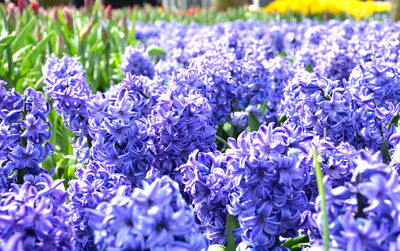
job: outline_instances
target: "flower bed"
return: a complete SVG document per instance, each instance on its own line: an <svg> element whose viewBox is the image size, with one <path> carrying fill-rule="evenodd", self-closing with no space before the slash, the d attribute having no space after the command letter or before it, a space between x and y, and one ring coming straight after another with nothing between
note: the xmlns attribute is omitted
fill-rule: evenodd
<svg viewBox="0 0 400 251"><path fill-rule="evenodd" d="M399 136L398 125L400 105L399 23L371 21L332 20L321 23L308 20L297 23L283 21L267 24L257 20L237 21L205 25L193 23L187 26L177 22L135 23L134 30L126 31L132 41L122 43L105 58L97 57L100 76L110 76L110 88L98 88L92 77L97 47L90 47L83 41L98 41L88 33L94 28L89 25L79 31L78 40L66 46L72 53L76 47L84 58L71 55L47 55L45 62L24 60L13 54L22 71L29 75L28 65L40 65L40 79L34 87L23 88L19 83L20 76L6 70L15 69L10 60L0 71L11 82L0 81L0 246L4 249L67 250L290 250L330 248L336 250L398 250L400 246ZM0 43L5 48L4 55L16 45L8 41L23 41L14 33ZM115 38L120 34L118 28L104 27ZM36 47L53 45L50 37L45 44ZM96 37L109 38L103 33ZM34 56L42 55L33 49Z"/></svg>

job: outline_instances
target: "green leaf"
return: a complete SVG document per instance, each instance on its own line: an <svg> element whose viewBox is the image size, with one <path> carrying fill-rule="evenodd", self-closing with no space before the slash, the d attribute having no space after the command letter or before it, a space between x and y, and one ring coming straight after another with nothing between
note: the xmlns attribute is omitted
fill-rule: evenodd
<svg viewBox="0 0 400 251"><path fill-rule="evenodd" d="M168 53L165 50L156 46L149 46L147 49L148 54L152 57L157 56L165 55Z"/></svg>
<svg viewBox="0 0 400 251"><path fill-rule="evenodd" d="M222 245L216 244L212 245L210 245L208 249L208 251L226 251L226 247Z"/></svg>
<svg viewBox="0 0 400 251"><path fill-rule="evenodd" d="M0 50L1 52L4 48L5 47L9 45L14 40L16 36L15 34L11 34L13 35L8 35L0 37Z"/></svg>
<svg viewBox="0 0 400 251"><path fill-rule="evenodd" d="M14 63L12 57L12 50L9 44L8 46L7 44L6 49L7 54L8 68L8 77L11 78L13 77L14 65Z"/></svg>
<svg viewBox="0 0 400 251"><path fill-rule="evenodd" d="M265 102L262 106L262 109L261 116L265 116L264 115L266 108L267 104Z"/></svg>
<svg viewBox="0 0 400 251"><path fill-rule="evenodd" d="M135 38L136 40L135 33L135 29L136 15L136 11L134 10L132 11L131 22L131 27L129 31L128 38L129 44L134 44Z"/></svg>
<svg viewBox="0 0 400 251"><path fill-rule="evenodd" d="M303 245L309 243L309 239L308 236L304 235L299 235L298 237L294 238L290 238L286 239L284 243L282 245L283 247L287 247L291 249L295 247L300 244Z"/></svg>
<svg viewBox="0 0 400 251"><path fill-rule="evenodd" d="M37 44L37 46L32 49L25 58L22 62L22 66L20 67L24 68L27 67L29 61L34 59L38 57L38 55L42 50L43 48L55 33L53 31L51 32Z"/></svg>
<svg viewBox="0 0 400 251"><path fill-rule="evenodd" d="M277 123L277 127L281 126L287 119L286 115L282 115L278 121Z"/></svg>
<svg viewBox="0 0 400 251"><path fill-rule="evenodd" d="M248 116L248 124L252 132L253 131L257 131L259 128L261 124L260 123L257 118L254 114L253 112L250 112Z"/></svg>
<svg viewBox="0 0 400 251"><path fill-rule="evenodd" d="M384 163L388 164L390 160L390 152L389 152L387 139L384 139L381 146L381 150L382 156Z"/></svg>
<svg viewBox="0 0 400 251"><path fill-rule="evenodd" d="M23 54L33 46L33 44L28 44L30 45L27 45L23 47L14 53L12 57L14 62L15 63L21 61L24 57L25 55Z"/></svg>
<svg viewBox="0 0 400 251"><path fill-rule="evenodd" d="M234 132L233 127L231 123L224 123L223 128L223 129L229 137L234 137Z"/></svg>
<svg viewBox="0 0 400 251"><path fill-rule="evenodd" d="M311 64L307 64L305 67L306 70L311 73L312 71L312 69Z"/></svg>
<svg viewBox="0 0 400 251"><path fill-rule="evenodd" d="M239 223L235 216L229 214L227 215L226 224L227 242L227 251L235 251L237 246L237 245L234 241L234 235L232 235L231 231L240 228Z"/></svg>
<svg viewBox="0 0 400 251"><path fill-rule="evenodd" d="M69 55L73 55L78 54L78 50L72 44L71 40L69 39L69 35L66 34L66 30L61 26L58 24L55 25L58 34L61 34L62 38L62 41L65 43L67 51Z"/></svg>
<svg viewBox="0 0 400 251"><path fill-rule="evenodd" d="M11 45L11 46L14 52L17 48L20 48L23 43L22 43L32 32L32 30L36 21L35 19L31 19L24 27L21 31L18 31L18 33L15 39Z"/></svg>
<svg viewBox="0 0 400 251"><path fill-rule="evenodd" d="M325 251L329 251L329 233L328 222L326 206L325 190L323 182L323 175L321 169L320 163L318 161L318 156L315 147L313 147L313 156L315 171L317 182L319 195L321 199L320 201L321 205L321 211L323 215L323 236Z"/></svg>
<svg viewBox="0 0 400 251"><path fill-rule="evenodd" d="M3 25L2 25L4 29L5 27L6 32L8 32L8 28L9 29L6 15L5 11L2 4L1 6L0 4L0 13L2 20Z"/></svg>
<svg viewBox="0 0 400 251"><path fill-rule="evenodd" d="M394 124L396 128L398 125L398 124L400 117L399 115L396 115L390 122L387 128L390 129L391 125Z"/></svg>
<svg viewBox="0 0 400 251"><path fill-rule="evenodd" d="M283 52L279 55L283 58L287 56L287 55L285 51L281 51Z"/></svg>

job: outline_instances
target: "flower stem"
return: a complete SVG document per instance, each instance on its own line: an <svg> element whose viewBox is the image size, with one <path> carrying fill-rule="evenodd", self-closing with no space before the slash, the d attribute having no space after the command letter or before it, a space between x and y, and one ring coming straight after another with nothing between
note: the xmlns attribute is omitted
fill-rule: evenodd
<svg viewBox="0 0 400 251"><path fill-rule="evenodd" d="M325 251L329 251L329 233L328 222L326 206L325 190L323 182L323 177L320 164L318 161L317 157L318 157L315 147L313 147L313 155L315 171L317 182L319 195L321 199L321 211L323 215L323 235Z"/></svg>
<svg viewBox="0 0 400 251"><path fill-rule="evenodd" d="M228 148L230 148L228 142L221 137L217 135L216 136L216 140L222 143Z"/></svg>

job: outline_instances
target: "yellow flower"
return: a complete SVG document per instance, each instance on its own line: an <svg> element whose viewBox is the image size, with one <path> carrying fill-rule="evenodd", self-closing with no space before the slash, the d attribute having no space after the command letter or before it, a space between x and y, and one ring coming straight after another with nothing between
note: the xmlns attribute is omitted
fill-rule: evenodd
<svg viewBox="0 0 400 251"><path fill-rule="evenodd" d="M316 15L323 14L327 12L333 15L339 15L343 13L346 13L353 16L357 20L363 19L368 17L376 13L388 12L391 7L391 3L387 1L385 2L379 2L368 0L369 1L353 0L304 0L300 1L286 0L276 0L264 8L264 11L268 13L278 13L283 15L289 12L292 12L307 15Z"/></svg>

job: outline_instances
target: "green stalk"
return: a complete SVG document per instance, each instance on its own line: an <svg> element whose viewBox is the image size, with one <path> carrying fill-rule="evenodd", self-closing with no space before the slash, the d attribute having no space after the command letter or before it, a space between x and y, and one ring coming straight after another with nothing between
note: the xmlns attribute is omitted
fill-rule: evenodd
<svg viewBox="0 0 400 251"><path fill-rule="evenodd" d="M227 141L225 140L221 137L217 135L216 136L216 140L220 142L226 146L227 148L231 148L230 147Z"/></svg>
<svg viewBox="0 0 400 251"><path fill-rule="evenodd" d="M329 235L328 220L326 206L325 190L323 182L323 177L320 164L318 161L317 157L318 157L315 147L313 147L313 156L315 171L318 186L318 190L320 198L321 198L321 209L323 216L323 236L325 251L329 251Z"/></svg>
<svg viewBox="0 0 400 251"><path fill-rule="evenodd" d="M228 214L226 220L226 228L227 246L226 251L235 251L237 247L237 245L234 241L235 236L233 235L232 235L231 231L239 228L240 226L238 221L236 217L232 215Z"/></svg>
<svg viewBox="0 0 400 251"><path fill-rule="evenodd" d="M7 45L6 48L8 64L8 77L11 79L13 76L13 71L14 67L12 55L12 51L10 45Z"/></svg>
<svg viewBox="0 0 400 251"><path fill-rule="evenodd" d="M23 184L23 179L25 175L27 172L26 167L22 169L20 169L17 171L17 175L16 182L18 184ZM24 103L23 107L22 120L25 120L27 113L27 109L25 100L24 98ZM27 138L22 138L20 143L22 147L27 147Z"/></svg>

